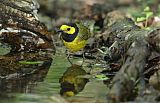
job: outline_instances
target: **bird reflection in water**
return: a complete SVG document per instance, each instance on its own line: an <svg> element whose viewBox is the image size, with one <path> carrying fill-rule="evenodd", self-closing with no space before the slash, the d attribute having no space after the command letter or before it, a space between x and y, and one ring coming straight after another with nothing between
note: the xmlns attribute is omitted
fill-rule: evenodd
<svg viewBox="0 0 160 103"><path fill-rule="evenodd" d="M63 75L59 80L61 87L60 94L63 96L73 96L77 94L83 90L85 86L88 81L88 79L87 78L83 78L83 76L87 74L86 71L82 68L83 67L75 64L74 64L70 67L68 67L68 68L64 73Z"/></svg>

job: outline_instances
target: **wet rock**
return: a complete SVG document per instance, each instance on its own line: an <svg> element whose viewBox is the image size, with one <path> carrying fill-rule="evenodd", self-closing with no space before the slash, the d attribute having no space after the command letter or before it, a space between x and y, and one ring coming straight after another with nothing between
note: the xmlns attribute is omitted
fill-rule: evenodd
<svg viewBox="0 0 160 103"><path fill-rule="evenodd" d="M10 45L12 49L10 50L13 52L18 52L23 51L27 52L34 51L45 50L49 49L53 51L54 53L55 49L52 40L52 35L44 24L40 22L37 16L37 10L39 7L37 2L33 0L26 0L22 1L16 0L1 0L0 7L0 39L2 43L6 43Z"/></svg>
<svg viewBox="0 0 160 103"><path fill-rule="evenodd" d="M51 55L44 53L19 53L15 54L7 54L3 56L0 56L0 92L31 92L34 86L36 86L36 83L43 80L47 74L49 68L52 62L52 60Z"/></svg>

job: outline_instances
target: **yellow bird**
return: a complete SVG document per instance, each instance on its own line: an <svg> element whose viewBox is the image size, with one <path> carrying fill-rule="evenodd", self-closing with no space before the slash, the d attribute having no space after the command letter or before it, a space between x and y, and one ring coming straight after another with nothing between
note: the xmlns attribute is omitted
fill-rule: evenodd
<svg viewBox="0 0 160 103"><path fill-rule="evenodd" d="M70 23L61 25L60 28L59 32L61 32L61 38L65 46L72 52L76 52L84 48L87 43L87 40L91 37L91 33L88 27L86 27L83 23L79 22L77 23Z"/></svg>
<svg viewBox="0 0 160 103"><path fill-rule="evenodd" d="M61 33L62 31L61 39L62 39L64 44L71 52L75 52L80 50L80 49L84 48L84 47L86 44L88 39L90 38L91 34L89 29L81 23L70 23L66 24L63 24L60 28Z"/></svg>

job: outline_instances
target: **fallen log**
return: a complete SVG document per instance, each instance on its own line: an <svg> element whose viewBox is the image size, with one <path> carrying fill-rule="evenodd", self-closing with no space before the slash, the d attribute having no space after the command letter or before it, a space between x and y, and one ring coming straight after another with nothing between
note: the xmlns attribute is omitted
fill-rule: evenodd
<svg viewBox="0 0 160 103"><path fill-rule="evenodd" d="M151 52L156 51L159 53L160 45L159 47L160 42L159 33L159 29L145 30L143 30L137 27L132 23L126 19L130 23L126 26L127 23L123 20L119 20L110 26L111 30L108 37L110 37L114 38L113 41L112 45L110 45L109 50L107 55L106 53L107 59L104 60L111 62L111 63L114 61L119 62L117 61L121 62L121 67L118 73L116 74L111 82L112 83L111 88L107 93L107 100L109 103L112 102L117 102L130 100L134 100L138 94L139 97L144 91L145 93L146 84L147 84L144 79L145 79L144 70L147 63L146 62L151 55ZM154 93L150 93L150 97L154 97ZM154 103L157 100L153 99L152 99ZM138 85L139 89L135 90L135 87L136 89ZM147 96L145 96L141 98L145 99L144 98ZM157 83L156 81L156 85L157 87Z"/></svg>
<svg viewBox="0 0 160 103"><path fill-rule="evenodd" d="M127 100L127 99L132 97L133 93L132 93L135 86L136 82L140 77L143 73L146 60L149 56L150 54L149 50L150 52L147 42L145 40L141 40L139 37L139 39L133 42L127 53L127 58L125 62L118 73L115 76L112 81L112 85L110 90L107 95L108 100L115 101L122 101Z"/></svg>

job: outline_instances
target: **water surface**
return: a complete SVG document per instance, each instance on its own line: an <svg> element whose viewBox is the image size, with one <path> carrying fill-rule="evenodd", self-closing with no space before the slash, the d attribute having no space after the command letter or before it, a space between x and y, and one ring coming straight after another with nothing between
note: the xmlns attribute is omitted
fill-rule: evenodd
<svg viewBox="0 0 160 103"><path fill-rule="evenodd" d="M94 79L90 79L86 82L81 84L80 85L84 86L83 90L79 90L74 96L70 97L66 97L60 96L60 91L61 87L59 82L60 78L63 78L63 76L69 67L71 66L63 52L59 52L54 55L49 55L45 53L30 53L24 54L26 53L14 54L8 54L4 55L6 51L4 51L2 56L1 57L1 71L0 69L1 75L1 80L0 84L1 88L0 93L1 91L0 98L0 103L57 103L60 101L67 101L73 103L103 103L105 100L105 96L107 88L103 83L103 81L101 81Z"/></svg>

